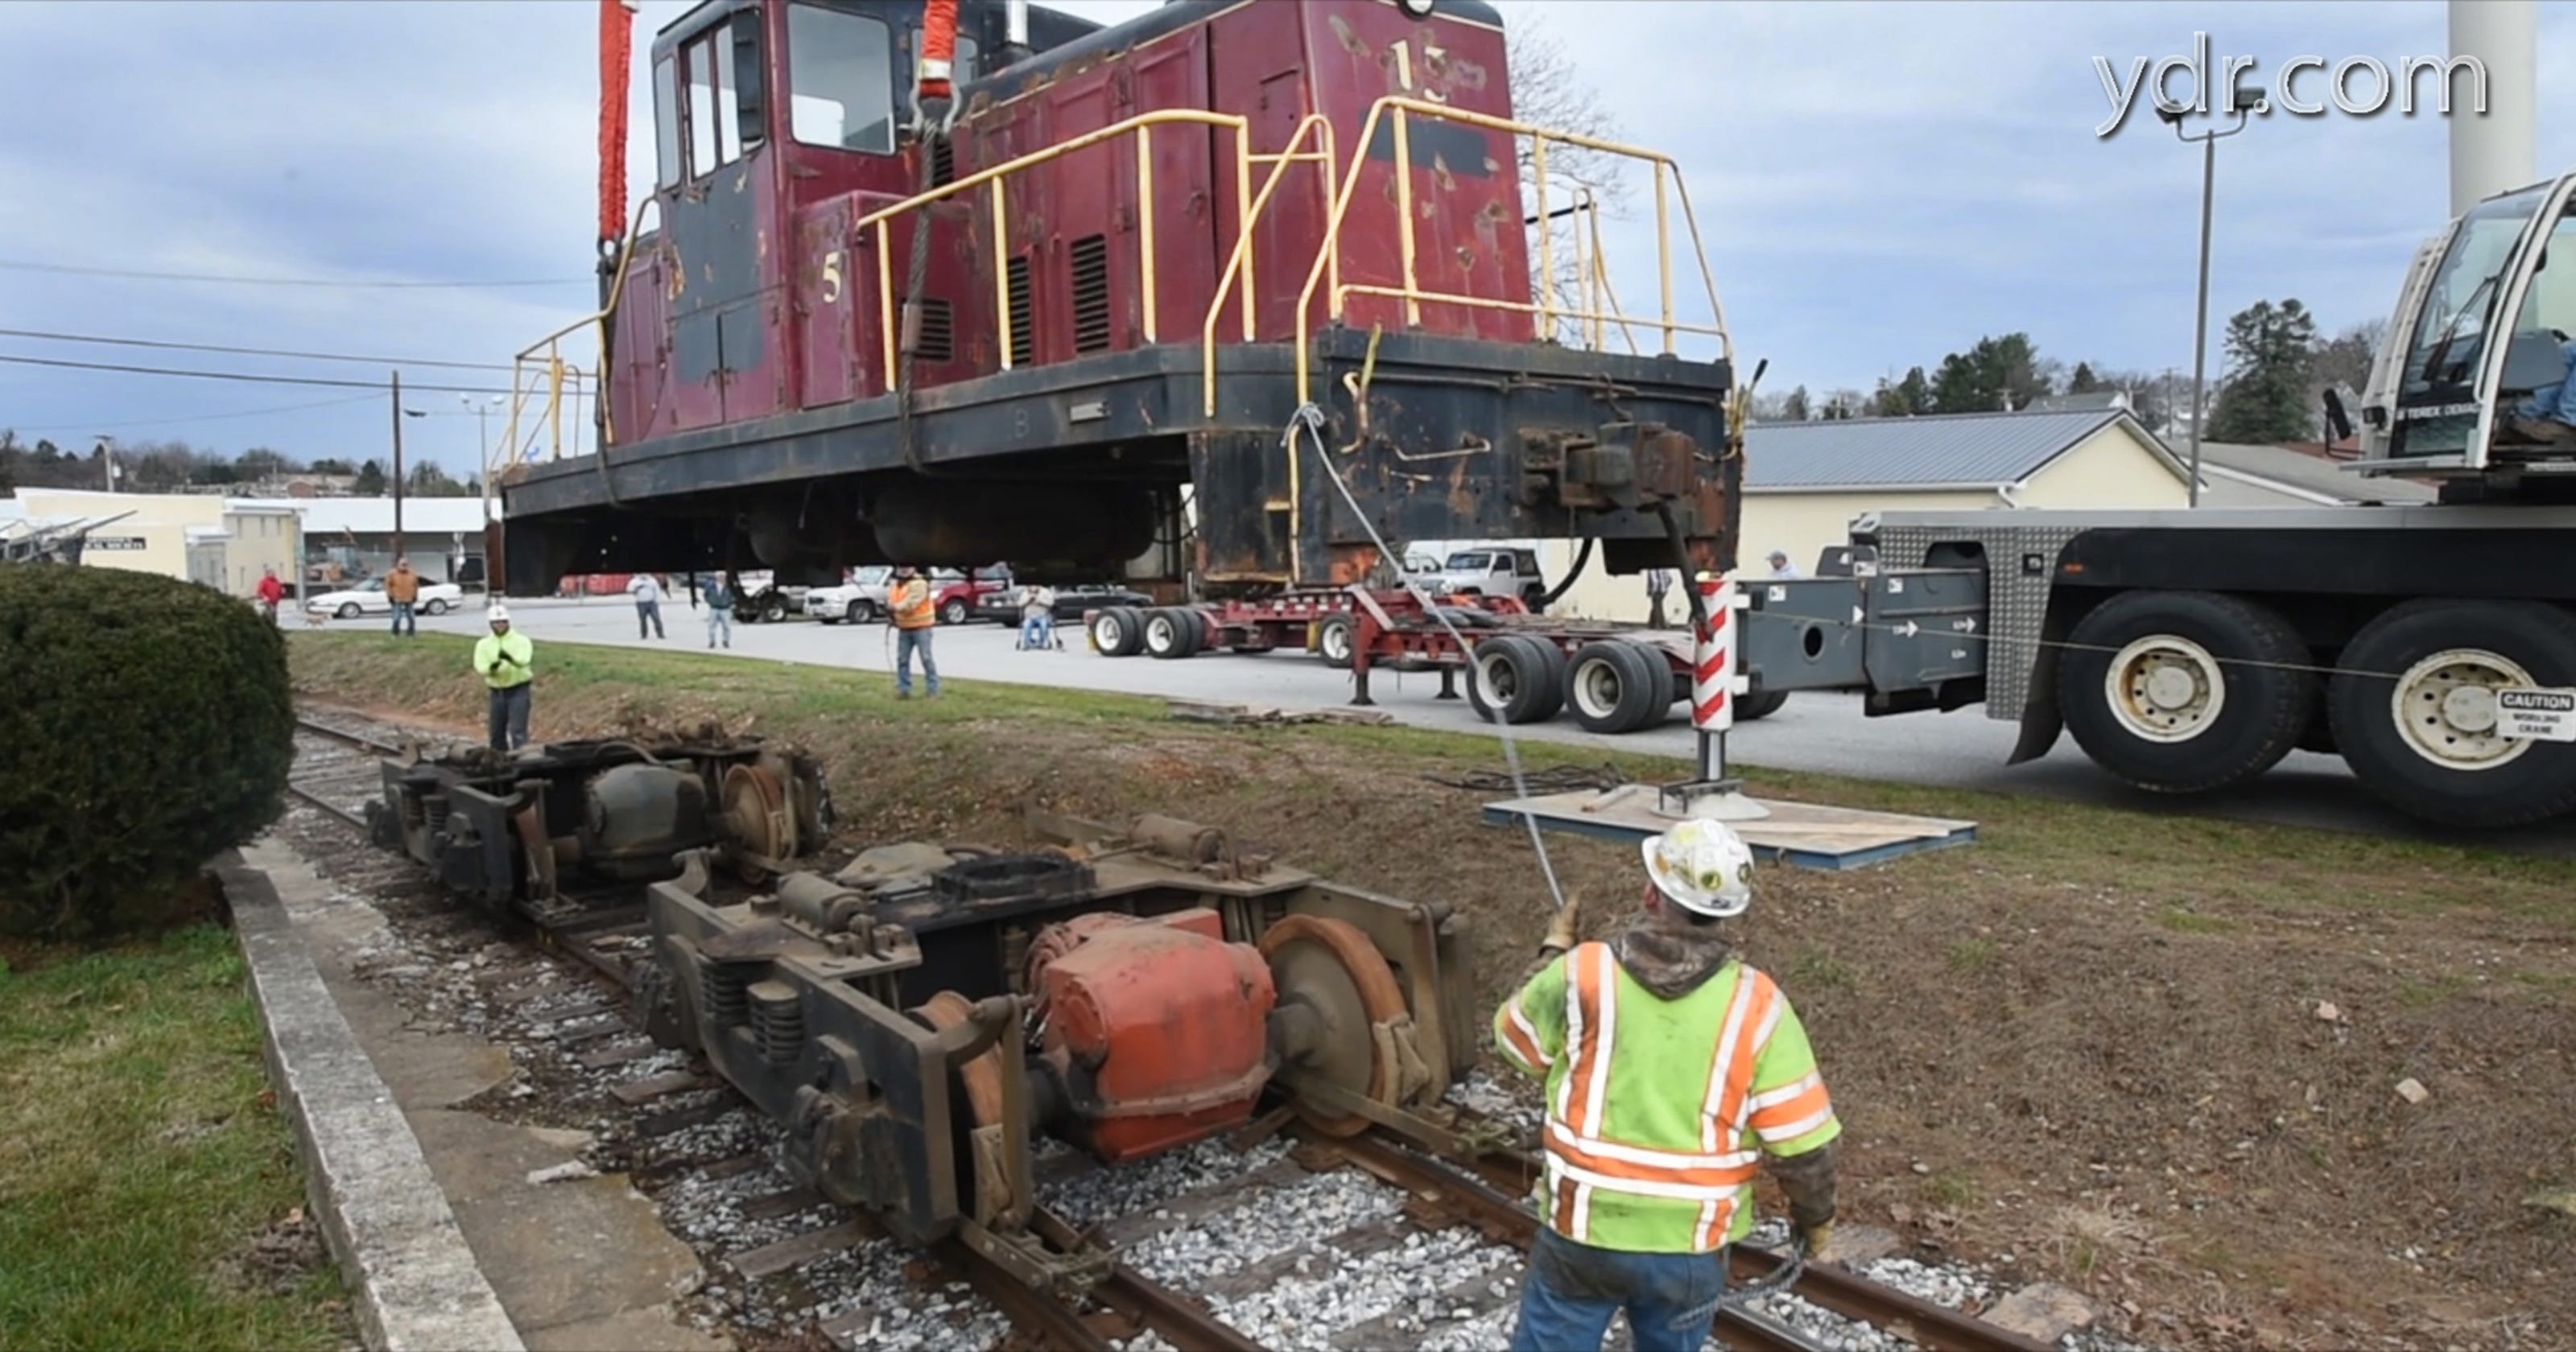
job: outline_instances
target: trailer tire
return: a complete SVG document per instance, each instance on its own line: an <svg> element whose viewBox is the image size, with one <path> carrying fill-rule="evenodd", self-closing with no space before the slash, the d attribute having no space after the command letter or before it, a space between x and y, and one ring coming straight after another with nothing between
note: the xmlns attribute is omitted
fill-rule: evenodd
<svg viewBox="0 0 2576 1352"><path fill-rule="evenodd" d="M1589 732L1608 735L1625 734L1658 724L1669 714L1671 678L1662 652L1621 640L1598 640L1577 650L1567 667L1566 698L1578 722Z"/></svg>
<svg viewBox="0 0 2576 1352"><path fill-rule="evenodd" d="M1505 634L1476 644L1468 653L1468 698L1481 720L1516 725L1544 721L1564 707L1566 666L1563 654L1554 645L1526 634Z"/></svg>
<svg viewBox="0 0 2576 1352"><path fill-rule="evenodd" d="M1759 691L1738 697L1735 704L1734 722L1741 723L1759 720L1775 712L1785 704L1790 692L1783 690L1770 691Z"/></svg>
<svg viewBox="0 0 2576 1352"><path fill-rule="evenodd" d="M782 594L772 593L763 599L759 613L763 622L772 623L782 623L789 617L787 598Z"/></svg>
<svg viewBox="0 0 2576 1352"><path fill-rule="evenodd" d="M2137 590L2114 595L2077 622L2058 661L2058 698L2066 725L2091 761L2135 787L2162 793L2198 793L2227 787L2258 776L2285 756L2309 725L2319 694L2318 678L2304 667L2312 658L2299 634L2270 607L2214 592Z"/></svg>
<svg viewBox="0 0 2576 1352"><path fill-rule="evenodd" d="M1198 616L1190 610L1176 607L1160 607L1145 612L1142 628L1144 650L1158 659L1189 658L1199 651L1202 629Z"/></svg>
<svg viewBox="0 0 2576 1352"><path fill-rule="evenodd" d="M1113 606L1096 613L1091 620L1091 638L1093 645L1103 656L1117 658L1131 657L1141 651L1144 642L1143 615L1136 607Z"/></svg>
<svg viewBox="0 0 2576 1352"><path fill-rule="evenodd" d="M1326 614L1315 622L1314 648L1316 654L1329 668L1348 671L1353 663L1353 649L1356 639L1356 622L1348 612Z"/></svg>
<svg viewBox="0 0 2576 1352"><path fill-rule="evenodd" d="M2343 648L2328 695L2332 733L2348 765L2366 788L2404 813L2444 825L2504 827L2540 822L2576 810L2576 745L2497 738L2476 725L2492 725L2492 697L2459 699L2460 692L2510 682L2549 687L2576 686L2576 616L2546 603L2426 599L2401 603L2372 620ZM2401 724L2400 704L2412 712Z"/></svg>

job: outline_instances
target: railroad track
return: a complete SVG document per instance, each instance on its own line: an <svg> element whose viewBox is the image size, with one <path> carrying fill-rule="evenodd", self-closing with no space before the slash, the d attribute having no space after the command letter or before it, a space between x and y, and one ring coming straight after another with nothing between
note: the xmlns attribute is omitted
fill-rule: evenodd
<svg viewBox="0 0 2576 1352"><path fill-rule="evenodd" d="M1313 1135L1276 1110L1230 1139L1192 1146L1203 1181L1174 1190L1129 1185L1068 1151L1055 1157L1054 1186L1069 1200L1092 1184L1109 1187L1114 1203L1083 1230L1112 1244L1124 1260L1079 1296L1031 1288L960 1241L905 1256L863 1216L833 1206L780 1171L772 1159L779 1131L727 1085L635 1034L626 1020L629 965L649 947L641 908L584 908L579 925L492 934L494 941L468 947L477 919L460 907L446 915L424 893L414 931L438 944L428 969L481 989L483 1017L544 1086L521 1098L603 1114L611 1125L598 1167L625 1171L662 1205L665 1223L723 1278L714 1288L750 1306L752 1288L828 1285L840 1269L878 1264L918 1292L925 1270L982 1298L1023 1344L1081 1352L1256 1352L1265 1345L1218 1313L1298 1304L1257 1284L1266 1272L1293 1288L1306 1267L1294 1246L1251 1259L1226 1233L1251 1228L1232 1211L1310 1193L1330 1197L1354 1175L1403 1194L1403 1205L1375 1204L1350 1228L1396 1245L1396 1230L1445 1233L1467 1295L1439 1294L1505 1320L1516 1297L1502 1277L1538 1231L1525 1195L1539 1165L1527 1152L1495 1151L1461 1167L1378 1132L1345 1139ZM1787 1294L1928 1352L2044 1352L2044 1345L1837 1267L1807 1266ZM363 804L381 790L377 760L405 748L371 731L300 717L293 794L344 828L365 831ZM887 1310L902 1294L882 1272L858 1279L867 1299L764 1308L762 1316L848 1348L908 1345L886 1331ZM1219 1280L1123 1241L1176 1229L1160 1217L1203 1209L1214 1250L1241 1249ZM1753 1352L1825 1352L1834 1347L1755 1309L1728 1307L1713 1331L1720 1344ZM1774 1257L1738 1246L1730 1275L1737 1287L1774 1275ZM988 1345L971 1324L916 1346ZM1370 1316L1388 1339L1412 1335L1382 1310ZM1049 1219L1066 1248L1084 1237L1069 1220ZM353 857L371 871L409 860L372 853ZM960 1311L940 1297L931 1308L953 1321ZM1328 1251L1343 1235L1312 1237Z"/></svg>

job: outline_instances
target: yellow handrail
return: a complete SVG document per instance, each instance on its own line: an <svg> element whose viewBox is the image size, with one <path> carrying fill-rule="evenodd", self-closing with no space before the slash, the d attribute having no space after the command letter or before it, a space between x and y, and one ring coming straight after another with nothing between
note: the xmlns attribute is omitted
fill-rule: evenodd
<svg viewBox="0 0 2576 1352"><path fill-rule="evenodd" d="M852 234L873 230L878 261L880 324L887 389L892 389L899 380L892 278L890 221L900 215L922 209L973 188L989 185L993 212L995 294L1002 369L1011 369L1016 355L1011 346L1007 277L1007 199L1003 181L1009 175L1132 132L1137 133L1140 267L1140 293L1144 308L1144 337L1149 344L1157 340L1157 263L1153 253L1153 202L1149 134L1154 126L1188 123L1232 130L1239 206L1250 184L1249 120L1243 116L1196 109L1165 109L1142 113L1072 139L1019 156L872 212L853 223Z"/></svg>
<svg viewBox="0 0 2576 1352"><path fill-rule="evenodd" d="M1403 275L1401 288L1335 283L1328 293L1329 314L1339 321L1351 295L1380 295L1405 301L1407 324L1418 324L1424 302L1529 313L1551 327L1556 317L1602 324L1630 322L1613 302L1610 310L1557 308L1552 275L1541 280L1538 301L1529 303L1427 291L1420 286L1415 270L1409 119L1417 115L1533 138L1537 143L1533 159L1540 183L1541 266L1551 266L1553 249L1544 196L1544 147L1552 142L1648 162L1654 171L1664 354L1673 354L1676 334L1693 333L1717 337L1726 358L1732 361L1732 345L1692 206L1677 164L1660 152L1392 94L1374 102L1356 144L1372 145L1379 126L1390 114L1399 246ZM1301 337L1294 360L1300 403L1313 401L1312 352L1302 328L1329 265L1337 271L1340 237L1367 156L1356 153L1345 171L1326 223L1325 236L1299 297ZM1704 325L1678 322L1673 315L1672 244L1665 176L1668 171L1680 199L1715 323ZM1295 498L1297 473L1291 459L1291 497Z"/></svg>
<svg viewBox="0 0 2576 1352"><path fill-rule="evenodd" d="M1319 114L1309 114L1301 120L1285 147L1276 155L1248 155L1247 160L1268 160L1273 166L1259 191L1242 211L1243 223L1211 302L1202 327L1202 362L1204 417L1215 418L1218 407L1217 393L1216 334L1225 301L1239 274L1243 277L1242 332L1244 342L1256 341L1255 286L1250 279L1254 268L1253 227L1268 204L1291 163L1319 163L1327 188L1332 185L1337 154L1330 120ZM1310 132L1315 134L1318 150L1301 152ZM1334 283L1339 284L1338 259L1330 263ZM1304 316L1299 315L1295 332L1303 334Z"/></svg>
<svg viewBox="0 0 2576 1352"><path fill-rule="evenodd" d="M505 444L511 448L511 462L519 458L518 424L527 396L522 387L522 364L539 360L538 349L546 349L539 375L547 380L547 413L552 429L551 458L562 458L561 401L566 372L560 353L561 340L588 325L596 329L599 365L591 374L594 385L591 397L605 399L604 361L607 326L620 300L631 266L644 214L658 200L650 195L638 204L623 240L607 303L595 313L571 322L528 345L513 357L511 405L505 428ZM613 436L610 411L603 402L600 412L602 446ZM579 368L570 368L575 399L581 396Z"/></svg>

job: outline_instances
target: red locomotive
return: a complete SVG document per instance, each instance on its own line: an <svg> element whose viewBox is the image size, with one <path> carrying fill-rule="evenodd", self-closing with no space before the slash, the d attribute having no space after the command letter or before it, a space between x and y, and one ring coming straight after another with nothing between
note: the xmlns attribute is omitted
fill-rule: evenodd
<svg viewBox="0 0 2576 1352"><path fill-rule="evenodd" d="M1568 314L1598 332L1612 316L1531 281L1546 190L1525 197L1518 146L1568 143L1514 122L1500 16L1480 0L1181 0L1107 28L1013 0L709 0L657 36L649 52L657 150L651 229L603 223L603 312L522 354L544 363L588 326L601 345L597 454L534 458L504 475L508 591L543 592L564 572L766 566L790 581L877 562L972 566L1006 558L1020 576L1191 580L1217 594L1361 581L1379 561L1378 540L1491 537L1597 538L1609 569L1732 566L1739 481L1731 362L1675 356L1677 334L1723 332L1675 318L1675 253L1689 210L1676 170L1651 156L1662 265L1660 313L1618 316L1648 342L1637 356L1553 341ZM942 61L954 61L954 105L922 114Z"/></svg>

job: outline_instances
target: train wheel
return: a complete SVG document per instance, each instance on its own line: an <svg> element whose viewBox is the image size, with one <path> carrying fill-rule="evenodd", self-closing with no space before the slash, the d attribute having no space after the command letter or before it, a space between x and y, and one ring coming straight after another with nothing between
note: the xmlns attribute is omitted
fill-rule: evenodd
<svg viewBox="0 0 2576 1352"><path fill-rule="evenodd" d="M1142 648L1144 640L1142 613L1135 608L1124 606L1112 606L1096 613L1091 620L1091 638L1094 647L1104 656L1121 658L1135 655Z"/></svg>
<svg viewBox="0 0 2576 1352"><path fill-rule="evenodd" d="M1146 612L1143 625L1143 645L1146 652L1159 659L1187 658L1197 653L1203 630L1197 616L1183 608L1161 607Z"/></svg>
<svg viewBox="0 0 2576 1352"><path fill-rule="evenodd" d="M1589 643L1576 652L1567 671L1567 699L1579 723L1588 731L1613 735L1627 733L1656 724L1670 711L1670 677L1662 655L1631 642L1605 640Z"/></svg>
<svg viewBox="0 0 2576 1352"><path fill-rule="evenodd" d="M1386 961L1362 931L1347 921L1293 913L1265 931L1258 945L1271 970L1280 1008L1302 1010L1312 1032L1294 1063L1299 1072L1380 1103L1394 1104L1400 1091L1400 1068L1381 1056L1376 1026L1407 1015L1402 989ZM1318 1130L1333 1136L1354 1136L1368 1129L1369 1119L1357 1113L1338 1113L1299 1101L1299 1114Z"/></svg>
<svg viewBox="0 0 2576 1352"><path fill-rule="evenodd" d="M2132 785L2161 793L2194 793L2219 789L2253 778L2280 761L2307 727L2319 693L2308 647L2284 619L2267 607L2217 592L2129 591L2110 598L2078 622L2060 659L2058 697L2066 725L2091 760Z"/></svg>
<svg viewBox="0 0 2576 1352"><path fill-rule="evenodd" d="M735 765L726 770L721 783L725 826L735 848L731 853L734 870L746 883L757 885L767 880L768 868L756 859L783 860L796 854L797 830L794 815L789 811L785 786L775 772L758 765Z"/></svg>
<svg viewBox="0 0 2576 1352"><path fill-rule="evenodd" d="M1552 644L1528 635L1508 634L1476 643L1469 656L1468 696L1472 706L1483 721L1522 724L1543 721L1555 715L1564 704L1566 664L1563 654Z"/></svg>
<svg viewBox="0 0 2576 1352"><path fill-rule="evenodd" d="M989 1225L1010 1203L998 1169L979 1167L971 1156L980 1150L997 1150L1005 1106L1002 1056L997 1048L988 1048L958 1069L958 1083L963 1085L970 1156L967 1173L972 1180L971 1217L979 1224ZM938 1032L967 1023L974 1003L954 990L942 990L910 1013Z"/></svg>
<svg viewBox="0 0 2576 1352"><path fill-rule="evenodd" d="M2576 686L2576 617L2548 604L2491 601L2417 600L2394 607L2366 625L2343 650L2328 694L2332 738L2360 781L2388 803L2416 817L2450 825L2511 826L2542 821L2576 809L2576 746L2502 737L2495 696L2499 688Z"/></svg>
<svg viewBox="0 0 2576 1352"><path fill-rule="evenodd" d="M1352 666L1356 627L1353 618L1347 613L1327 614L1315 621L1314 652L1328 667L1338 670L1348 670Z"/></svg>

